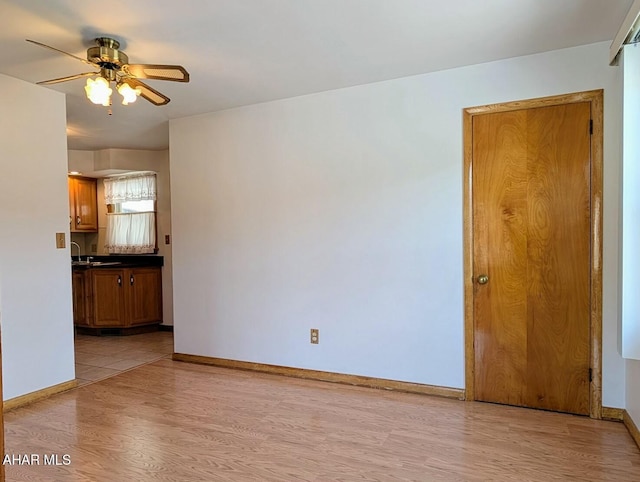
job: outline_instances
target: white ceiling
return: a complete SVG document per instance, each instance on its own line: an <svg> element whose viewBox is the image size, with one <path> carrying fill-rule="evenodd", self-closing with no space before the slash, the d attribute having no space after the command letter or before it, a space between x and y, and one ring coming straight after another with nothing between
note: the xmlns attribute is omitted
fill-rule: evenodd
<svg viewBox="0 0 640 482"><path fill-rule="evenodd" d="M148 80L149 84L172 98L168 106L156 107L142 99L127 107L114 103L112 117L105 107L93 105L85 98L82 79L46 87L66 93L70 149L132 148L159 149L168 147L168 119L305 94L613 39L633 0L227 0L101 0L0 0L0 72L30 82L71 75L89 70L82 62L26 42L28 37L84 58L95 37L111 36L119 40L131 63L182 64L191 74L190 84Z"/></svg>

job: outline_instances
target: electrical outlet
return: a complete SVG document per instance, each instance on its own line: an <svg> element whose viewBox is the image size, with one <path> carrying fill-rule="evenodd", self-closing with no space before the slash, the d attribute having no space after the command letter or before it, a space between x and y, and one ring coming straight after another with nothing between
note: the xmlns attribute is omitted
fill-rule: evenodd
<svg viewBox="0 0 640 482"><path fill-rule="evenodd" d="M56 248L58 249L62 249L66 247L65 234L66 233L56 233Z"/></svg>
<svg viewBox="0 0 640 482"><path fill-rule="evenodd" d="M91 244L91 252L93 253L97 253L97 244Z"/></svg>
<svg viewBox="0 0 640 482"><path fill-rule="evenodd" d="M319 342L319 330L317 329L311 329L310 332L310 343L313 344L318 344Z"/></svg>
<svg viewBox="0 0 640 482"><path fill-rule="evenodd" d="M170 243L170 236L171 235L167 234L165 236L165 245L169 245Z"/></svg>

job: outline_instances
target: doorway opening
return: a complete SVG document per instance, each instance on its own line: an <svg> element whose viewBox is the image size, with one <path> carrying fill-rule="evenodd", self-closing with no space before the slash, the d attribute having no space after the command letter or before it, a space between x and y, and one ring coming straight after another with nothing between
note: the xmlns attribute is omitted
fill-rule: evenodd
<svg viewBox="0 0 640 482"><path fill-rule="evenodd" d="M173 331L158 330L146 333L122 336L97 336L81 334L75 334L74 342L76 379L79 386L84 385L115 376L125 371L165 358L169 358L173 353Z"/></svg>

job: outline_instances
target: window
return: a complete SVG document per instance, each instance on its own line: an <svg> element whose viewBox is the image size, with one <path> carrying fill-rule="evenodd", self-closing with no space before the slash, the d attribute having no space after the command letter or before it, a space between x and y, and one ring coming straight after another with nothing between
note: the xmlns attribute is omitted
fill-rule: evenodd
<svg viewBox="0 0 640 482"><path fill-rule="evenodd" d="M134 175L122 176L104 179L105 199L107 206L106 248L109 253L130 254L154 253L157 249L156 240L156 173L138 173Z"/></svg>
<svg viewBox="0 0 640 482"><path fill-rule="evenodd" d="M115 205L119 207L119 212L126 213L130 213L151 212L155 211L155 202L151 200L143 200L139 201L126 201Z"/></svg>

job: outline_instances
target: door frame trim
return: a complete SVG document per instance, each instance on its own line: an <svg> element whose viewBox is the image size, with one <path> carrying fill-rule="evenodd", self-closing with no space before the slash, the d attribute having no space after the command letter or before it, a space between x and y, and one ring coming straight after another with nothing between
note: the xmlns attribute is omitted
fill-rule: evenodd
<svg viewBox="0 0 640 482"><path fill-rule="evenodd" d="M590 418L602 419L602 208L603 186L603 100L604 90L590 91L510 102L473 107L463 109L463 121L464 163L463 172L464 260L465 376L465 400L475 400L475 374L473 270L473 226L472 211L473 187L472 128L474 116L492 113L583 102L590 102L593 127L591 138L591 222L590 233L591 237L590 328L590 362L592 370L592 380L590 384Z"/></svg>

